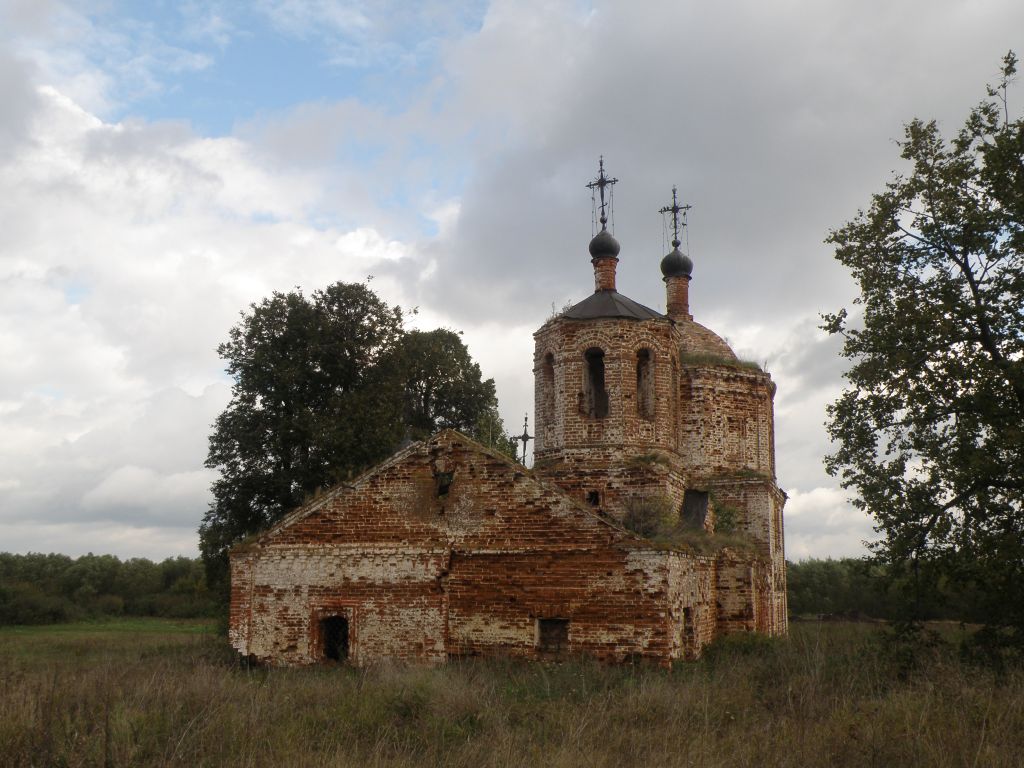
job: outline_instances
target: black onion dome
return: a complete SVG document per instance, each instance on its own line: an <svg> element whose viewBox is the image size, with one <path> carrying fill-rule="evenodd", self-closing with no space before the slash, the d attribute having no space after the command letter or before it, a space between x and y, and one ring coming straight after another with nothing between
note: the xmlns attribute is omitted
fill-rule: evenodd
<svg viewBox="0 0 1024 768"><path fill-rule="evenodd" d="M693 267L693 263L691 259L680 251L676 246L670 253L665 256L661 262L661 270L665 278L672 277L691 277Z"/></svg>
<svg viewBox="0 0 1024 768"><path fill-rule="evenodd" d="M616 258L620 251L620 244L607 230L603 229L592 239L589 245L589 252L593 258Z"/></svg>

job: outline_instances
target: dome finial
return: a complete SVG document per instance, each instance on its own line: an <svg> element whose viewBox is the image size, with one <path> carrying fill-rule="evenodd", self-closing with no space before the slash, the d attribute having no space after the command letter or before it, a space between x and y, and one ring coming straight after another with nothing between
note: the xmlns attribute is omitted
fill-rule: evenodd
<svg viewBox="0 0 1024 768"><path fill-rule="evenodd" d="M680 233L687 227L686 216L692 205L679 205L677 195L677 189L675 184L672 189L672 205L663 207L658 212L664 215L671 212L673 236L672 242L673 250L662 259L661 266L661 271L666 278L673 277L683 277L690 278L693 266L692 261L688 256L679 250L681 244Z"/></svg>
<svg viewBox="0 0 1024 768"><path fill-rule="evenodd" d="M586 185L591 190L594 221L596 225L598 211L597 196L600 195L600 229L588 245L595 276L595 291L615 291L615 272L620 246L607 227L610 211L614 225L612 199L612 190L618 179L606 176L602 156L599 160L599 172L597 177Z"/></svg>

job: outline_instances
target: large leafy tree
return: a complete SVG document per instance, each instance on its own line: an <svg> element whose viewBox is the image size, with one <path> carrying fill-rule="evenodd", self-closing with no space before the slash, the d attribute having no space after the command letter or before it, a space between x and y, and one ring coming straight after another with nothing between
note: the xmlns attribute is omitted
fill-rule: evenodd
<svg viewBox="0 0 1024 768"><path fill-rule="evenodd" d="M493 380L481 380L481 371L456 333L447 330L405 332L400 308L388 306L364 284L337 283L306 297L300 290L275 294L250 308L218 349L234 382L231 401L215 422L206 465L221 472L213 487L214 499L200 528L200 545L213 585L224 582L227 549L236 541L268 527L318 489L349 478L389 455L404 439L420 439L441 428L452 427L474 435L478 422L498 410Z"/></svg>
<svg viewBox="0 0 1024 768"><path fill-rule="evenodd" d="M431 331L409 331L403 340L401 347L405 377L405 407L404 416L413 438L420 439L444 428L457 429L467 434L472 434L479 419L496 401L494 380L481 381L481 372L457 333L447 329L438 329Z"/></svg>
<svg viewBox="0 0 1024 768"><path fill-rule="evenodd" d="M473 437L482 443L514 458L516 454L515 442L506 433L497 409L494 379L483 380L479 366L471 357L458 332L447 329L436 329L432 331L413 330L406 334L401 345L401 363L404 376L404 418L410 438L421 439L445 428L455 429Z"/></svg>
<svg viewBox="0 0 1024 768"><path fill-rule="evenodd" d="M844 337L843 355L851 361L847 389L829 409L829 432L839 448L825 460L828 470L856 493L855 504L872 515L880 536L874 552L897 573L906 573L918 596L945 578L982 586L982 612L994 636L1019 642L1024 640L1024 396L1024 120L1010 121L1006 92L1017 68L1013 52L1004 58L1001 81L969 115L963 128L947 142L935 122L915 120L906 125L900 148L909 170L892 178L864 212L829 236L839 260L860 284L859 313L825 315L825 330Z"/></svg>

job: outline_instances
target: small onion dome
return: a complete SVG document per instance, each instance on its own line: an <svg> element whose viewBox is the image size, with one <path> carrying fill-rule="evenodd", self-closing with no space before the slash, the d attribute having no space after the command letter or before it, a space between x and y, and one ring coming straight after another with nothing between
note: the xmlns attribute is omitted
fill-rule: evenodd
<svg viewBox="0 0 1024 768"><path fill-rule="evenodd" d="M602 229L591 241L589 245L589 252L593 258L617 258L620 250L620 244L606 229Z"/></svg>
<svg viewBox="0 0 1024 768"><path fill-rule="evenodd" d="M663 258L660 265L662 273L665 278L674 277L683 277L690 278L693 267L693 263L691 259L680 251L678 247L674 247L672 251Z"/></svg>

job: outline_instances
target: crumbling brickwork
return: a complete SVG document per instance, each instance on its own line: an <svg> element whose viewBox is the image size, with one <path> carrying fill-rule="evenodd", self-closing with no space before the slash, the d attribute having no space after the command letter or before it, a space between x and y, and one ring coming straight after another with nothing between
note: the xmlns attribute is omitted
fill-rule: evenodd
<svg viewBox="0 0 1024 768"><path fill-rule="evenodd" d="M336 615L346 619L348 661L360 665L386 659L432 662L469 655L541 658L537 623L548 618L568 621L568 643L561 656L585 654L609 661L644 658L661 663L695 655L713 634L705 627L682 637L674 616L703 617L715 588L712 559L654 548L537 478L522 467L454 432L444 432L427 442L414 445L377 470L306 505L256 541L232 550L231 643L243 654L275 664L309 664L324 660L323 621ZM438 496L436 477L451 472L452 482L446 494Z"/></svg>
<svg viewBox="0 0 1024 768"><path fill-rule="evenodd" d="M273 529L231 550L230 642L241 654L272 664L349 663L362 666L386 659L432 663L465 656L499 656L551 660L582 654L612 662L639 659L661 664L698 657L703 647L725 632L746 631L780 634L786 631L785 574L782 510L786 498L775 482L773 399L775 388L768 373L739 362L722 338L692 320L688 306L689 274L676 271L667 279L669 313L660 314L615 292L616 243L605 231L593 242L596 294L544 324L535 335L535 459L532 471L450 430L408 447L355 481L338 486L290 514ZM713 544L697 553L689 546L650 542L621 525L634 505L658 502ZM713 546L725 533L746 542L742 547Z"/></svg>
<svg viewBox="0 0 1024 768"><path fill-rule="evenodd" d="M536 426L535 471L578 499L621 521L630 505L644 499L664 498L682 515L686 490L709 494L712 511L705 524L708 530L715 529L714 507L728 514L734 533L746 536L756 548L741 567L727 557L716 572L723 596L717 632L745 630L780 634L786 631L785 569L782 520L784 495L775 482L773 396L776 388L767 373L739 361L721 338L686 317L673 321L663 316L646 320L620 317L580 320L555 317L535 334L535 400ZM588 376L587 351L601 350L609 407L601 417L578 405L585 397ZM654 392L655 407L646 419L637 404L644 384ZM647 380L635 373L639 352L649 354Z"/></svg>

